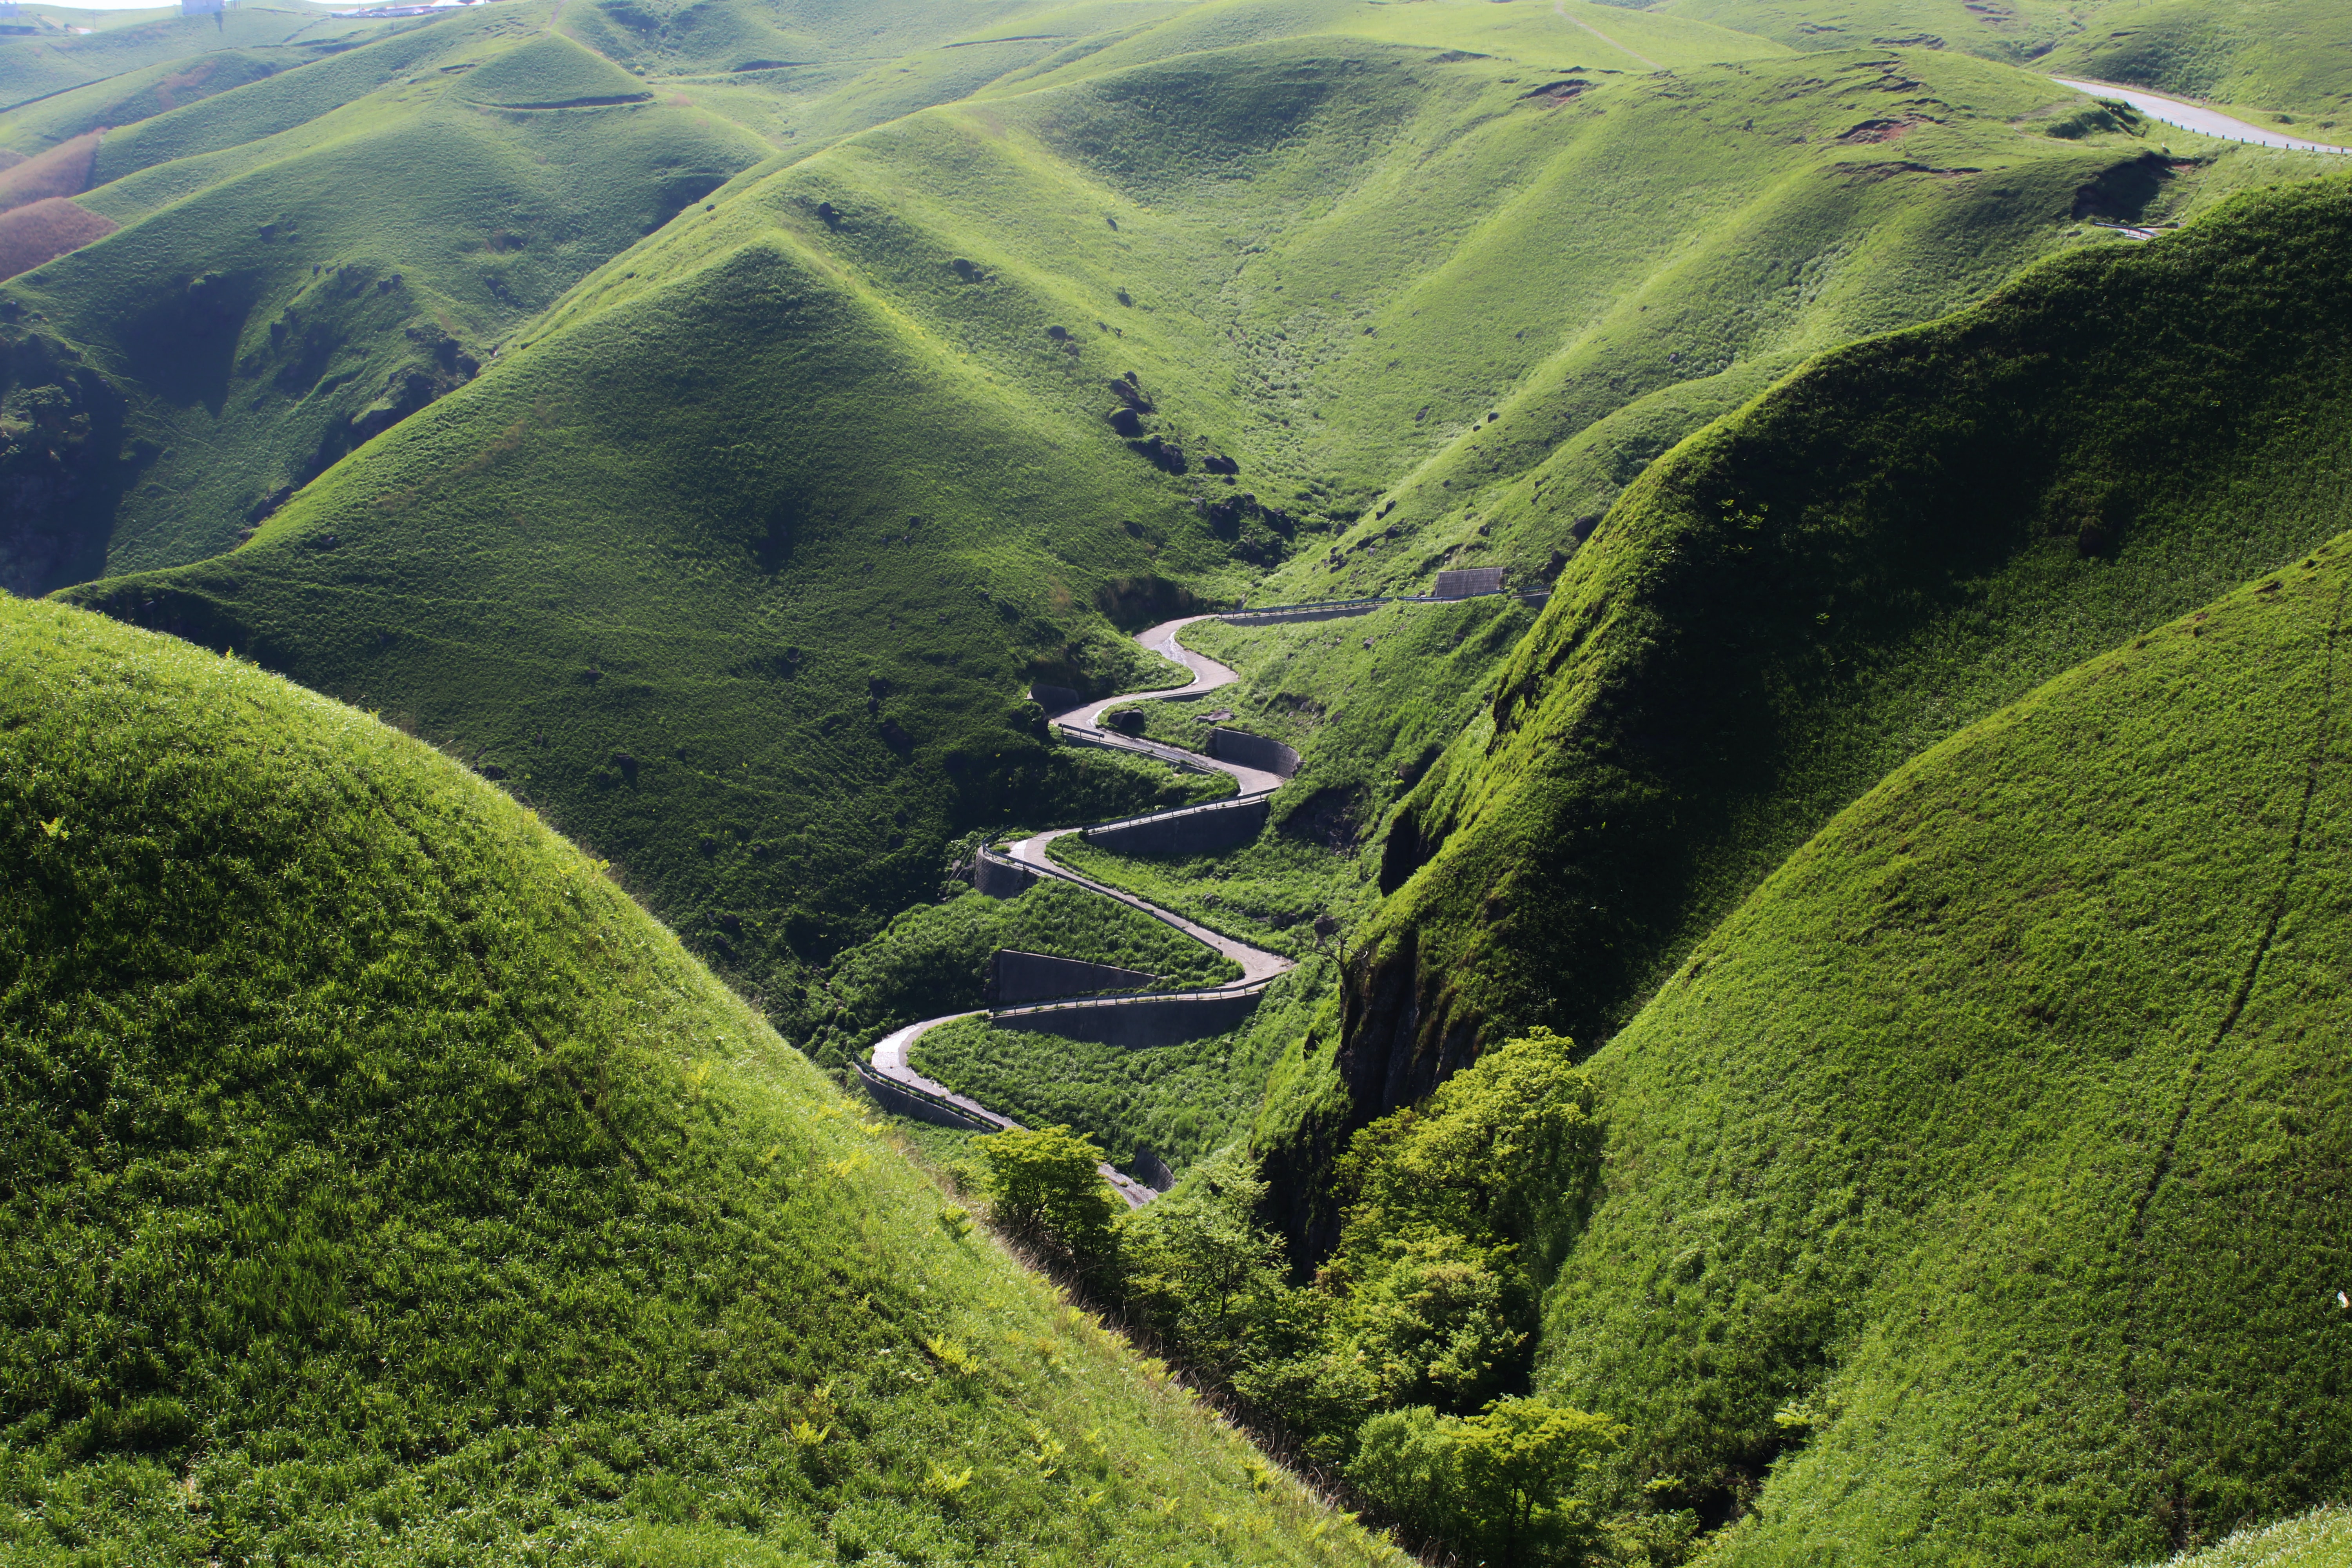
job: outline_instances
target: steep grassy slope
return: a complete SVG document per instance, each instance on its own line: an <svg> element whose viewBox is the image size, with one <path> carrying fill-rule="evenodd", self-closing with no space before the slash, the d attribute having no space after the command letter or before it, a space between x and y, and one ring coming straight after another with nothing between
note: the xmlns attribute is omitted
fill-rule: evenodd
<svg viewBox="0 0 2352 1568"><path fill-rule="evenodd" d="M1627 1485L1673 1474L1706 1511L1754 1500L1713 1560L1727 1564L1878 1563L2135 1563L2341 1495L2352 1474L2352 1424L2342 1401L2352 1144L2343 974L2352 961L2352 780L2345 752L2352 700L2343 651L2352 561L2343 538L2063 677L1907 764L1834 820L1700 944L1643 1013L1590 1062L1611 1139L1595 1215L1550 1291L1543 1381L1565 1399L1628 1422Z"/></svg>
<svg viewBox="0 0 2352 1568"><path fill-rule="evenodd" d="M1397 811L1386 837L1375 950L1351 996L1347 1072L1373 1103L1396 1103L1503 1026L1545 1021L1595 1045L1708 928L1830 816L1900 763L2043 678L2337 531L2352 396L2336 348L2352 331L2334 279L2352 258L2352 180L2262 194L2146 248L2069 258L1951 321L1838 351L1669 456L1637 481L1568 569L1544 616L1507 665L1496 698Z"/></svg>
<svg viewBox="0 0 2352 1568"><path fill-rule="evenodd" d="M2124 83L2139 84L2240 106L2257 121L2317 130L2322 140L2352 121L2352 66L2345 59L2352 27L2340 8L2318 0L2248 0L2225 7L2190 5L2173 0L2111 0L2084 20L2089 24L2041 62L2048 68Z"/></svg>
<svg viewBox="0 0 2352 1568"><path fill-rule="evenodd" d="M2054 139L2014 125L2069 99L2023 73L1927 53L1874 51L1772 60L1615 82L1460 141L1406 179L1365 181L1325 224L1281 238L1252 281L1264 376L1293 393L1281 434L1370 508L1318 559L1297 556L1263 591L1267 601L1424 588L1442 565L1504 564L1527 583L1546 576L1641 465L1705 421L1737 406L1813 352L1971 304L2031 261L2099 235L2082 221L2186 206L2220 168L2165 162L2143 136L2117 132ZM1387 294L1367 274L1402 257L1415 263L1407 287ZM1460 212L1458 192L1500 185L1509 195L1474 215ZM1311 382L1287 367L1322 362ZM1463 243L1437 240L1462 223Z"/></svg>
<svg viewBox="0 0 2352 1568"><path fill-rule="evenodd" d="M511 340L488 374L314 483L222 561L79 591L83 601L255 653L312 686L395 712L509 773L747 984L777 998L931 887L947 840L975 826L1007 826L1048 778L1016 704L1029 679L1107 689L1130 668L1109 629L1251 585L1272 562L1309 556L1402 468L1454 452L1408 513L1356 526L1362 574L1422 571L1384 533L1426 515L1476 531L1442 499L1522 471L1592 419L1736 356L1795 350L1961 302L2030 258L2074 243L2077 192L2145 151L2128 134L2072 142L2018 135L2007 120L2051 100L2046 86L1972 60L1759 62L1665 79L1539 75L1505 60L1319 36L1113 69L1103 48L1099 76L913 115L734 188L603 268ZM1838 142L1882 103L1941 105L1908 142ZM1554 513L1513 543L1542 560L1570 539L1572 517ZM297 71L179 111L197 116L301 77ZM98 264L133 227L43 274ZM1340 13L1319 1L1297 14L1320 27ZM255 314L238 353L263 352Z"/></svg>
<svg viewBox="0 0 2352 1568"><path fill-rule="evenodd" d="M1396 1560L1297 1489L940 1203L856 1110L581 856L506 798L387 726L202 650L60 607L0 600L0 1552L15 1562L811 1563L852 1561L1368 1563Z"/></svg>
<svg viewBox="0 0 2352 1568"><path fill-rule="evenodd" d="M0 525L53 538L51 576L10 584L21 593L116 566L181 562L226 551L289 492L371 437L466 379L508 333L588 271L760 158L766 150L747 133L678 105L653 103L633 77L544 27L547 8L518 5L451 21L222 94L104 138L86 208L125 226L115 236L22 281L14 304L44 334L76 343L126 404L118 460L62 505L47 496Z"/></svg>
<svg viewBox="0 0 2352 1568"><path fill-rule="evenodd" d="M168 60L39 99L7 114L4 137L11 148L30 155L89 132L121 128L294 67L316 57L307 52L283 48L209 49L190 58Z"/></svg>

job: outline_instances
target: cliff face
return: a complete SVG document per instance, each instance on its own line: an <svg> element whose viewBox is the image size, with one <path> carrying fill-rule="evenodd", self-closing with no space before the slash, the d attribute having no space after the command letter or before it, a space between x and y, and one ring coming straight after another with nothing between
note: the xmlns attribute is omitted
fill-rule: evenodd
<svg viewBox="0 0 2352 1568"><path fill-rule="evenodd" d="M121 447L125 404L118 393L67 347L37 332L0 328L0 589L20 596L35 596L102 569L111 503L121 484Z"/></svg>
<svg viewBox="0 0 2352 1568"><path fill-rule="evenodd" d="M1475 1061L1485 1037L1478 1020L1462 1015L1443 976L1422 968L1415 936L1408 931L1398 944L1352 973L1343 994L1344 1036L1335 1063L1361 1124L1423 1099L1450 1074Z"/></svg>

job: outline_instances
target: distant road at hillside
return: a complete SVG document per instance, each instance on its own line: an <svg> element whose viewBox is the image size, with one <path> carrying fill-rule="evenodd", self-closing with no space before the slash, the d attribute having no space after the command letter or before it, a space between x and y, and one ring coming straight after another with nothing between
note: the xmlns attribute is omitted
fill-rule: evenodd
<svg viewBox="0 0 2352 1568"><path fill-rule="evenodd" d="M2061 85L2099 98L2123 100L2152 119L2206 135L2273 148L2343 154L2351 149L2290 137L2223 114L2204 106L2145 91L2095 82L2053 77Z"/></svg>
<svg viewBox="0 0 2352 1568"><path fill-rule="evenodd" d="M1654 71L1661 71L1668 68L1658 62L1640 54L1602 32L1597 27L1570 14L1563 0L1555 0L1554 13L1604 43L1634 59Z"/></svg>

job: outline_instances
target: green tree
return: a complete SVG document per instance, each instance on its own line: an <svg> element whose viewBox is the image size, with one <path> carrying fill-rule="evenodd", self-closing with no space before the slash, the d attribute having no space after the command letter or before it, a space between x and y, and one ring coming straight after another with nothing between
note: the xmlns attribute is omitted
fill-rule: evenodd
<svg viewBox="0 0 2352 1568"><path fill-rule="evenodd" d="M1508 1244L1488 1247L1433 1226L1422 1225L1378 1239L1369 1268L1360 1264L1349 1292L1334 1312L1335 1328L1350 1342L1381 1404L1438 1403L1458 1411L1474 1409L1496 1394L1521 1364L1536 1303Z"/></svg>
<svg viewBox="0 0 2352 1568"><path fill-rule="evenodd" d="M1423 1405L1381 1413L1365 1422L1349 1478L1386 1512L1408 1528L1442 1538L1496 1568L1549 1568L1582 1562L1597 1536L1591 1502L1578 1495L1623 1436L1624 1427L1604 1416L1529 1398L1497 1399L1474 1417L1447 1416Z"/></svg>
<svg viewBox="0 0 2352 1568"><path fill-rule="evenodd" d="M1601 1415L1523 1398L1497 1400L1479 1415L1461 1422L1457 1429L1458 1469L1465 1504L1475 1532L1504 1563L1575 1561L1593 1535L1590 1502L1572 1494L1623 1437L1624 1426Z"/></svg>
<svg viewBox="0 0 2352 1568"><path fill-rule="evenodd" d="M1377 1413L1365 1420L1358 1436L1355 1455L1345 1469L1349 1480L1389 1519L1412 1531L1450 1541L1464 1541L1459 1457L1455 1435L1461 1418L1444 1415L1426 1406L1411 1406Z"/></svg>
<svg viewBox="0 0 2352 1568"><path fill-rule="evenodd" d="M1229 1379L1252 1352L1253 1331L1287 1292L1281 1237L1257 1223L1255 1213L1267 1188L1244 1151L1234 1145L1203 1160L1173 1192L1120 1219L1118 1229L1128 1303L1193 1365L1221 1380Z"/></svg>
<svg viewBox="0 0 2352 1568"><path fill-rule="evenodd" d="M979 1142L986 1170L985 1189L996 1224L1025 1240L1061 1253L1084 1270L1107 1268L1115 1254L1111 1224L1115 1201L1099 1171L1105 1152L1065 1125L1041 1130L1012 1130L993 1134Z"/></svg>
<svg viewBox="0 0 2352 1568"><path fill-rule="evenodd" d="M1542 1284L1572 1227L1601 1145L1591 1086L1571 1063L1571 1042L1540 1028L1499 1047L1443 1085L1425 1101L1362 1128L1337 1168L1345 1206L1340 1243L1318 1277L1318 1287L1342 1300L1332 1318L1383 1404L1424 1403L1460 1413L1475 1409L1522 1377Z"/></svg>
<svg viewBox="0 0 2352 1568"><path fill-rule="evenodd" d="M1571 1225L1601 1142L1591 1084L1572 1062L1572 1042L1539 1026L1486 1053L1477 1063L1445 1081L1423 1102L1360 1129L1336 1169L1339 1190L1353 1201L1339 1252L1342 1259L1411 1224L1432 1226L1488 1246L1509 1240L1535 1249L1538 1270L1549 1271L1567 1223Z"/></svg>

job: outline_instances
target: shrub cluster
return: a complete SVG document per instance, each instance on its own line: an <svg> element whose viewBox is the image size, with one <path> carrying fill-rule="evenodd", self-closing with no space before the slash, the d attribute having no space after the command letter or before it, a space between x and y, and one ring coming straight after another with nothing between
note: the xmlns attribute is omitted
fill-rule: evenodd
<svg viewBox="0 0 2352 1568"><path fill-rule="evenodd" d="M1530 1564L1659 1560L1696 1529L1688 1515L1602 1515L1595 1494L1601 1464L1625 1435L1620 1423L1528 1394L1539 1293L1580 1213L1601 1147L1592 1094L1564 1038L1540 1029L1502 1046L1420 1104L1361 1129L1337 1170L1345 1220L1339 1249L1307 1283L1289 1279L1281 1237L1258 1221L1268 1187L1238 1144L1202 1161L1173 1192L1141 1209L1124 1214L1097 1172L1104 1151L1066 1127L1000 1133L981 1142L983 1184L999 1225L1065 1268L1208 1384L1229 1395L1313 1463L1337 1472L1404 1532L1484 1562Z"/></svg>

